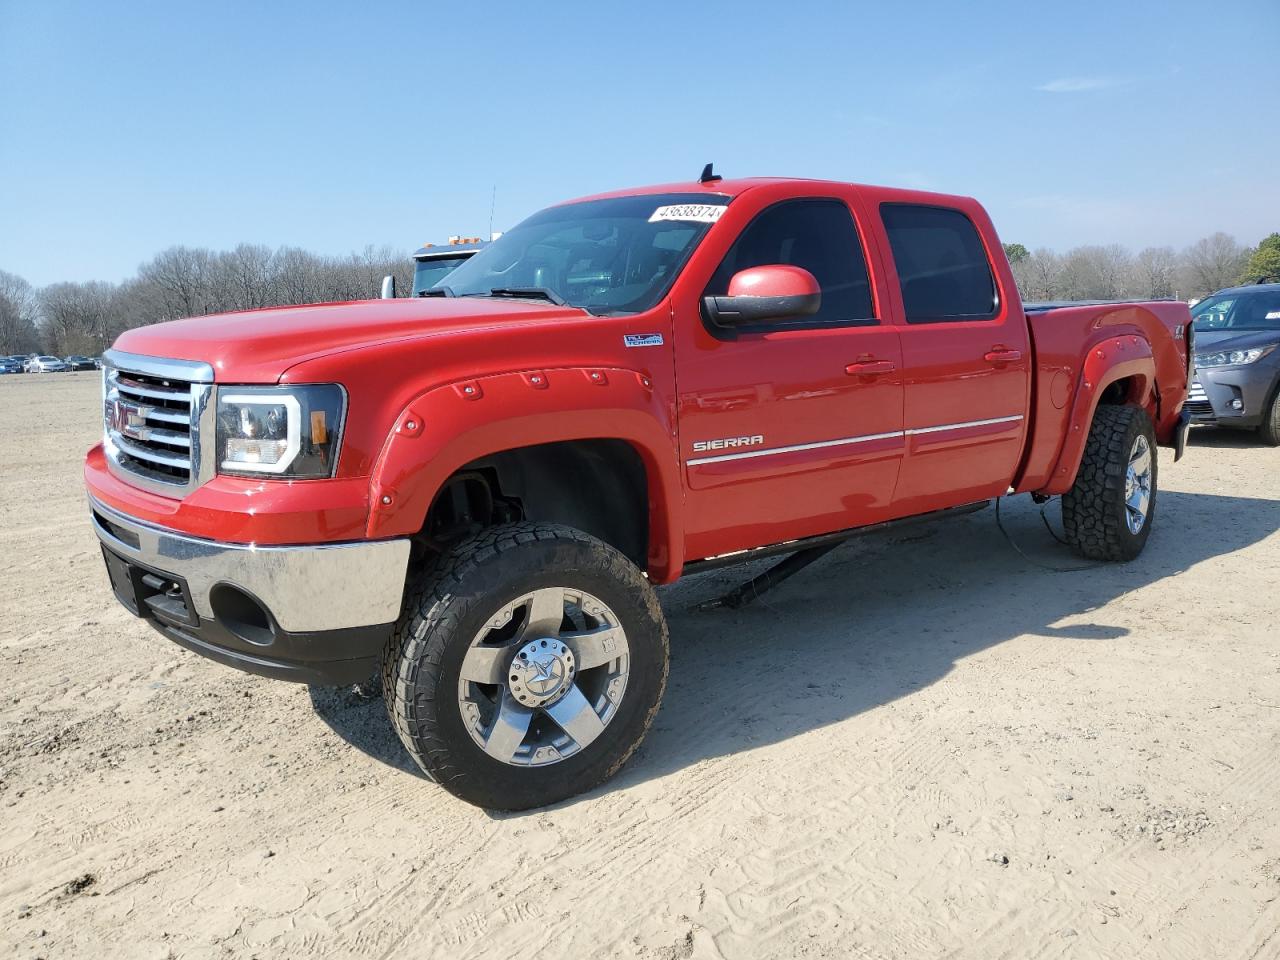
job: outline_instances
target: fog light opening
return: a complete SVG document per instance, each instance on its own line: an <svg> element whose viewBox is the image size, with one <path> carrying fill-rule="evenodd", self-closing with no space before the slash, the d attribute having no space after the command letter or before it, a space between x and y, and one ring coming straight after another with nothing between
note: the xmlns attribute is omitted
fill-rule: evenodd
<svg viewBox="0 0 1280 960"><path fill-rule="evenodd" d="M230 584L221 583L214 586L210 592L210 604L218 622L237 637L255 645L266 646L274 642L276 634L276 628L273 620L264 606L250 594Z"/></svg>

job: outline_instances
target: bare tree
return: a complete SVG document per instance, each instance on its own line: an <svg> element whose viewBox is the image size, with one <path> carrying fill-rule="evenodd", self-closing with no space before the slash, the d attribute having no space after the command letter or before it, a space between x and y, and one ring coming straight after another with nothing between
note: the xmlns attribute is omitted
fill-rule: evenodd
<svg viewBox="0 0 1280 960"><path fill-rule="evenodd" d="M139 270L139 278L152 284L162 293L165 319L174 319L206 314L215 310L211 303L211 262L213 258L209 250L176 246L163 251Z"/></svg>
<svg viewBox="0 0 1280 960"><path fill-rule="evenodd" d="M1127 292L1127 279L1131 269L1131 259L1128 251L1119 245L1097 246L1079 246L1068 252L1063 260L1060 282L1062 295L1067 299L1078 300L1123 298Z"/></svg>
<svg viewBox="0 0 1280 960"><path fill-rule="evenodd" d="M0 271L0 355L29 353L41 349L39 333L36 325L37 311L37 300L29 283L23 278L11 273Z"/></svg>
<svg viewBox="0 0 1280 960"><path fill-rule="evenodd" d="M276 256L269 247L241 243L234 250L213 255L210 259L210 288L208 300L214 310L249 310L276 303Z"/></svg>
<svg viewBox="0 0 1280 960"><path fill-rule="evenodd" d="M1158 298L1176 297L1178 293L1177 284L1178 256L1172 247L1146 247L1134 258L1130 293L1137 297Z"/></svg>
<svg viewBox="0 0 1280 960"><path fill-rule="evenodd" d="M1038 248L1011 266L1023 300L1032 301L1049 301L1061 296L1062 259L1055 253L1045 248Z"/></svg>
<svg viewBox="0 0 1280 960"><path fill-rule="evenodd" d="M1222 231L1202 239L1185 250L1182 257L1185 277L1190 288L1183 292L1202 296L1233 284L1244 270L1250 251L1237 242L1235 238Z"/></svg>
<svg viewBox="0 0 1280 960"><path fill-rule="evenodd" d="M57 283L43 288L40 293L40 303L48 344L58 355L77 354L99 354L109 345L112 338L112 311L115 288L110 284L95 281L86 283Z"/></svg>

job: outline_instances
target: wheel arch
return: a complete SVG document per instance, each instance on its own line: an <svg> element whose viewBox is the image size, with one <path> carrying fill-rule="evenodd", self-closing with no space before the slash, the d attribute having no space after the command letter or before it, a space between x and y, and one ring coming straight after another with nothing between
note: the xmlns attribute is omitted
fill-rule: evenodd
<svg viewBox="0 0 1280 960"><path fill-rule="evenodd" d="M405 406L375 463L370 480L370 508L367 537L417 536L426 528L432 507L456 478L478 474L500 497L538 501L542 515L523 517L577 526L626 552L657 583L677 577L683 561L680 521L681 492L668 404L656 396L649 378L629 370L575 369L499 375L427 390ZM611 520L608 499L623 491L627 501Z"/></svg>
<svg viewBox="0 0 1280 960"><path fill-rule="evenodd" d="M1038 493L1058 496L1071 488L1081 465L1088 437L1097 409L1105 405L1132 405L1144 409L1155 423L1158 419L1159 393L1156 378L1156 362L1149 343L1144 337L1126 336L1109 338L1090 347L1083 366L1066 426L1066 433L1060 452L1047 481Z"/></svg>
<svg viewBox="0 0 1280 960"><path fill-rule="evenodd" d="M547 442L495 452L466 464L445 479L429 506L421 532L429 541L443 544L481 528L510 522L527 521L559 524L577 529L615 547L642 570L648 565L650 535L648 473L637 449L626 441L614 438L591 438Z"/></svg>

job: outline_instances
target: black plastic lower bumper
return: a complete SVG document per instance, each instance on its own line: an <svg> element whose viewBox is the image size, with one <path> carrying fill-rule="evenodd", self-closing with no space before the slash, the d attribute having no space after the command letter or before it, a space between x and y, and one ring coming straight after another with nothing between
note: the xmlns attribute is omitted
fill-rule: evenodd
<svg viewBox="0 0 1280 960"><path fill-rule="evenodd" d="M344 653L364 652L362 656L339 659L284 660L265 655L266 649L261 653L237 648L241 641L214 621L202 620L197 628L166 623L158 618L148 618L152 626L163 635L187 649L222 664L265 677L322 686L354 684L369 679L378 669L381 652L392 633L393 625L356 628L312 634L293 634L288 638L296 645L341 646Z"/></svg>
<svg viewBox="0 0 1280 960"><path fill-rule="evenodd" d="M194 610L186 583L179 577L120 556L103 546L103 553L115 596L128 611L145 620L163 635L185 648L220 663L261 676L316 685L342 685L366 680L376 672L382 650L394 631L394 623L312 632L291 632L281 629L266 609L267 627L252 630L253 640L240 635L244 625L230 625L215 619L201 618Z"/></svg>
<svg viewBox="0 0 1280 960"><path fill-rule="evenodd" d="M1192 413L1185 408L1180 413L1174 437L1175 457L1175 462L1181 459L1185 451L1192 421Z"/></svg>

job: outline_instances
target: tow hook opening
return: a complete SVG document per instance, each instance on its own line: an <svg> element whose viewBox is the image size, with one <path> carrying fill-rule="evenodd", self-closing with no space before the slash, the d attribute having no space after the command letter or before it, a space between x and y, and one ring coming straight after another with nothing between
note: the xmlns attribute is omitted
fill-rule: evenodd
<svg viewBox="0 0 1280 960"><path fill-rule="evenodd" d="M241 639L253 644L263 646L271 645L276 640L276 627L273 619L261 602L245 591L231 584L219 583L210 590L210 605L217 620L228 630Z"/></svg>

